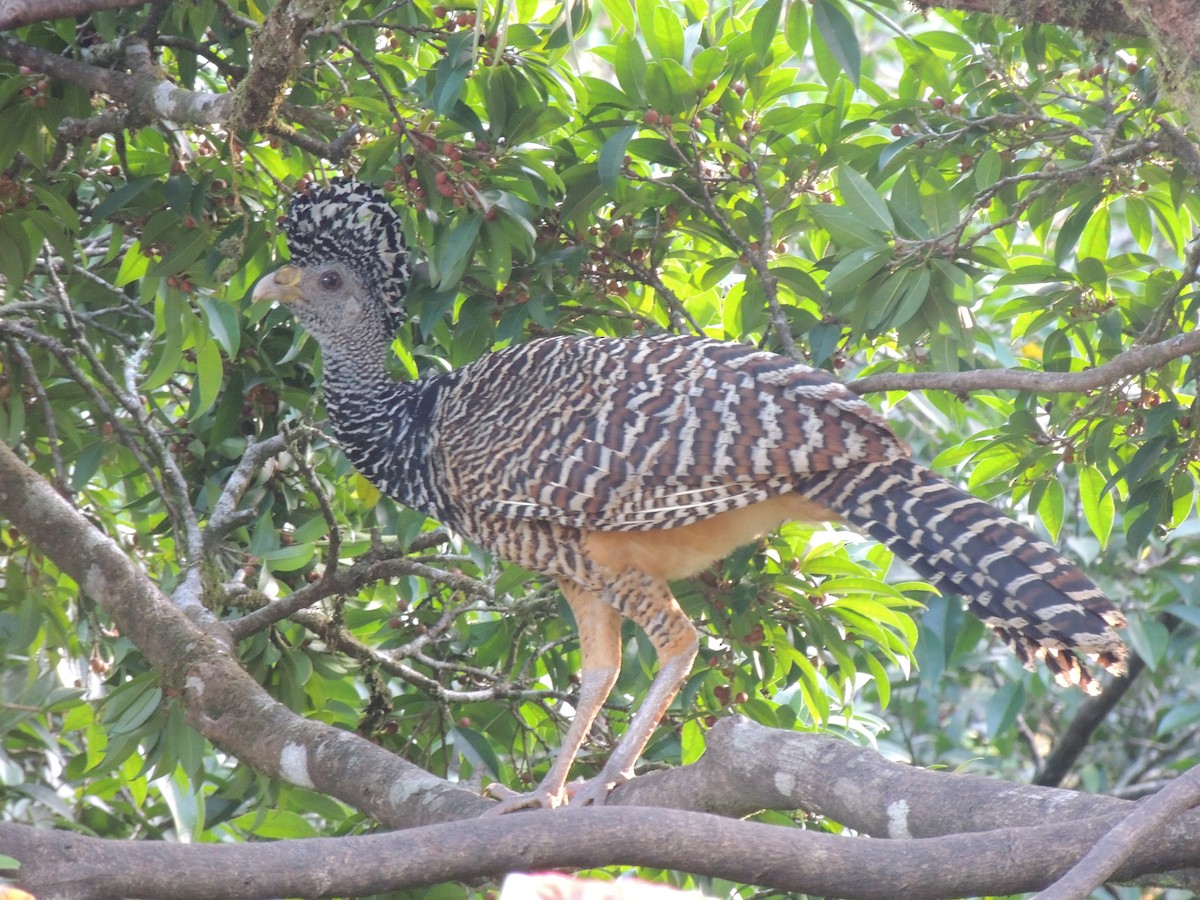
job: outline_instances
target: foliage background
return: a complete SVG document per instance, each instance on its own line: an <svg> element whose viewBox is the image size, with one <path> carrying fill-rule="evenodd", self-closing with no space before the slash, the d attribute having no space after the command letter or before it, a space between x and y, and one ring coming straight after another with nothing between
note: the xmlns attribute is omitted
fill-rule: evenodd
<svg viewBox="0 0 1200 900"><path fill-rule="evenodd" d="M295 713L359 733L439 775L466 782L534 783L555 751L578 659L567 612L551 583L494 561L377 496L320 434L320 356L283 310L252 305L249 290L281 255L277 220L295 190L345 171L386 185L428 267L409 300L414 319L396 343L399 374L446 369L533 334L695 331L787 352L855 381L922 458L1066 546L1129 617L1136 677L1112 711L1023 670L957 603L926 592L881 549L842 530L792 525L678 590L706 637L692 680L645 755L652 765L695 761L714 718L734 710L778 728L825 729L909 761L1141 797L1196 763L1197 427L1195 364L1183 350L1128 368L1131 355L1197 329L1197 151L1175 100L1189 95L1177 58L1166 81L1154 34L1084 35L1075 27L870 2L652 3L343 4L303 23L279 53L290 92L251 93L269 30L289 7L209 0L105 11L26 24L2 39L0 71L0 435L185 606L192 595L233 626L244 667ZM5 818L106 836L212 842L357 833L372 822L329 795L266 777L218 751L190 727L173 690L54 561L11 528L0 531L4 586L0 609L0 800ZM631 629L622 678L585 763L602 759L655 666L651 647ZM379 545L409 550L403 572L346 594L326 577ZM164 79L177 90L171 116L152 113L143 89ZM243 618L289 595L302 598L287 619ZM1079 735L1065 726L1099 709L1100 727ZM1085 389L1075 375L1117 361ZM992 379L1001 369L1023 372L1021 384ZM926 385L903 376L942 372Z"/></svg>

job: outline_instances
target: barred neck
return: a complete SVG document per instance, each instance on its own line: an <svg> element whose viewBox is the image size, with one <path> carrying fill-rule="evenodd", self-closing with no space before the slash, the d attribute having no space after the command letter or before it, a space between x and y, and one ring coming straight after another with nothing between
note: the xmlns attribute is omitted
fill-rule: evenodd
<svg viewBox="0 0 1200 900"><path fill-rule="evenodd" d="M335 437L356 469L384 493L405 505L433 515L438 513L429 464L432 415L440 388L437 377L408 382L398 381L387 374L382 357L376 354L366 354L356 358L327 356L325 366L325 400Z"/></svg>

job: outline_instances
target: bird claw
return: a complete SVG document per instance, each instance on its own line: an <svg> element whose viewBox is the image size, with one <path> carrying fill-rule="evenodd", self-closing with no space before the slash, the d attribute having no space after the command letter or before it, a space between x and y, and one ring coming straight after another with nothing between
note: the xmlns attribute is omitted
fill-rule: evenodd
<svg viewBox="0 0 1200 900"><path fill-rule="evenodd" d="M593 806L605 806L610 791L629 780L631 776L620 774L614 777L607 777L603 774L589 780L580 780L566 784L562 790L555 791L543 786L526 793L517 792L501 784L495 783L487 785L483 794L499 801L496 805L487 810L483 815L498 816L525 809L554 809L564 806L578 807Z"/></svg>
<svg viewBox="0 0 1200 900"><path fill-rule="evenodd" d="M485 786L484 795L500 801L483 814L487 816L498 816L525 809L553 809L565 804L568 800L562 792L556 793L544 788L540 787L531 792L524 793L518 792L498 783Z"/></svg>
<svg viewBox="0 0 1200 900"><path fill-rule="evenodd" d="M566 785L565 790L568 805L573 807L592 806L604 806L611 791L618 786L630 780L632 776L621 774L614 776L606 776L603 772L594 779L577 781Z"/></svg>

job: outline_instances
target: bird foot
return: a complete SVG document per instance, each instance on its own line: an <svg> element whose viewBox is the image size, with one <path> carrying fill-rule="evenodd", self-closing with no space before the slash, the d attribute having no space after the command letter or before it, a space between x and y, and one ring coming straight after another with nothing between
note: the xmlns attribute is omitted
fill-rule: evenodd
<svg viewBox="0 0 1200 900"><path fill-rule="evenodd" d="M632 776L624 774L619 774L614 777L607 776L602 772L598 777L588 780L581 780L566 785L565 790L568 805L572 807L593 806L605 806L609 794L614 788L630 780Z"/></svg>
<svg viewBox="0 0 1200 900"><path fill-rule="evenodd" d="M615 776L607 776L602 772L598 777L588 780L580 780L567 784L563 789L556 791L543 785L533 791L525 793L518 792L498 783L487 785L484 790L485 795L500 801L483 814L489 816L502 815L524 809L554 809L567 805L572 807L599 806L605 805L609 792L616 787L630 780L632 776L621 773Z"/></svg>
<svg viewBox="0 0 1200 900"><path fill-rule="evenodd" d="M484 789L485 795L500 801L488 810L483 815L497 816L524 809L553 809L563 805L568 801L563 791L556 792L542 786L530 792L524 793L515 791L503 785L497 783L488 785Z"/></svg>

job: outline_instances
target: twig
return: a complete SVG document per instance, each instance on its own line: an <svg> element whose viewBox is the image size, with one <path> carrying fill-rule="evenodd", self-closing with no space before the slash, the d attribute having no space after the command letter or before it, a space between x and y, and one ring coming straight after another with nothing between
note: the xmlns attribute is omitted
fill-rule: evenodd
<svg viewBox="0 0 1200 900"><path fill-rule="evenodd" d="M7 344L18 360L34 390L35 395L42 410L49 449L55 474L55 487L65 496L71 496L70 485L65 464L62 458L54 409L42 383L36 372L32 359L23 345L15 340L6 340Z"/></svg>
<svg viewBox="0 0 1200 900"><path fill-rule="evenodd" d="M337 162L345 158L357 140L362 130L361 125L355 124L333 141L322 141L283 123L277 121L263 126L263 130L284 140L315 156Z"/></svg>
<svg viewBox="0 0 1200 900"><path fill-rule="evenodd" d="M305 434L300 437L295 460L301 474L309 489L314 495L326 524L328 536L328 546L326 554L325 574L331 574L338 568L340 555L341 541L340 527L326 491L317 478L316 474L306 457L309 444L309 435Z"/></svg>
<svg viewBox="0 0 1200 900"><path fill-rule="evenodd" d="M373 582L403 575L411 575L447 585L452 588L491 600L495 596L491 586L465 575L440 571L401 554L409 552L398 547L374 549L347 567L326 575L318 581L309 584L286 596L231 623L230 629L235 640L240 640L300 611L327 597L354 592Z"/></svg>

